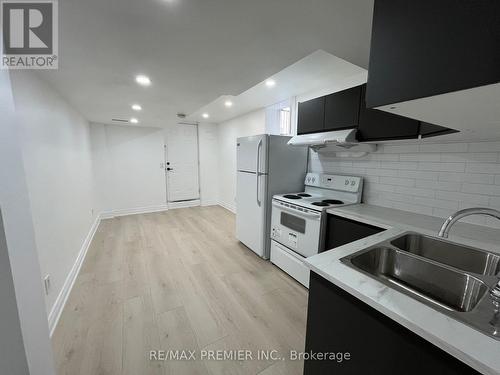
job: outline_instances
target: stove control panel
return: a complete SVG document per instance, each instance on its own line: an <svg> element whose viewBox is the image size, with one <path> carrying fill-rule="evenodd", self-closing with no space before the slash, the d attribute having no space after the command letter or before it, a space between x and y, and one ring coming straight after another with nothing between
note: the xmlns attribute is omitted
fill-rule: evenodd
<svg viewBox="0 0 500 375"><path fill-rule="evenodd" d="M356 193L360 190L362 178L361 177L349 176L336 175L313 173L307 173L305 180L305 185L310 186L334 190Z"/></svg>

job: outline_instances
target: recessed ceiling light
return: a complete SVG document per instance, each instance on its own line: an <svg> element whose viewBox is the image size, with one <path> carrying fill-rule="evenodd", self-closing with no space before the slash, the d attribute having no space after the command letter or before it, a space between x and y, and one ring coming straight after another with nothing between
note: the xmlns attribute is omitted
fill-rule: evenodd
<svg viewBox="0 0 500 375"><path fill-rule="evenodd" d="M265 83L266 85L266 86L270 88L275 86L276 85L276 81L272 79L268 79L268 81L267 79Z"/></svg>
<svg viewBox="0 0 500 375"><path fill-rule="evenodd" d="M138 119L136 118L131 118L130 121L131 123L135 124L139 123Z"/></svg>
<svg viewBox="0 0 500 375"><path fill-rule="evenodd" d="M233 102L229 100L228 100L226 101L225 101L224 105L229 108L233 106Z"/></svg>
<svg viewBox="0 0 500 375"><path fill-rule="evenodd" d="M132 109L136 111L140 111L142 110L142 106L138 104L133 104L131 107Z"/></svg>
<svg viewBox="0 0 500 375"><path fill-rule="evenodd" d="M150 78L144 75L137 75L135 78L136 82L141 85L145 86L149 86L151 83L151 82Z"/></svg>
<svg viewBox="0 0 500 375"><path fill-rule="evenodd" d="M208 113L203 113L202 116L203 118L208 119L210 117Z"/></svg>

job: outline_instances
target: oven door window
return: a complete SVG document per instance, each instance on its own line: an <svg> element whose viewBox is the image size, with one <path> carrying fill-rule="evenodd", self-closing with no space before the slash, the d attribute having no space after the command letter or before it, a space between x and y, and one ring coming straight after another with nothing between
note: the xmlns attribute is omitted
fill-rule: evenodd
<svg viewBox="0 0 500 375"><path fill-rule="evenodd" d="M303 234L305 233L306 225L306 220L302 218L283 212L281 212L281 217L280 224L290 229Z"/></svg>

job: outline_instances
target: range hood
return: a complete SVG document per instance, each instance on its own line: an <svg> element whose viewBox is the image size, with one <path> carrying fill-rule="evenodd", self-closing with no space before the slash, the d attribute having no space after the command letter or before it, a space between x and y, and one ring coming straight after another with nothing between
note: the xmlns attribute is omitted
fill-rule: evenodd
<svg viewBox="0 0 500 375"><path fill-rule="evenodd" d="M357 131L354 129L348 129L346 130L332 131L319 133L307 134L294 136L288 143L289 145L296 146L325 146L332 143L337 144L357 143L355 136Z"/></svg>
<svg viewBox="0 0 500 375"><path fill-rule="evenodd" d="M348 153L365 154L370 152L374 152L377 148L375 144L371 144L359 143L356 139L356 129L349 129L345 130L341 130L310 134L298 135L291 138L288 144L292 146L297 146L310 147L316 151L325 151L343 153Z"/></svg>

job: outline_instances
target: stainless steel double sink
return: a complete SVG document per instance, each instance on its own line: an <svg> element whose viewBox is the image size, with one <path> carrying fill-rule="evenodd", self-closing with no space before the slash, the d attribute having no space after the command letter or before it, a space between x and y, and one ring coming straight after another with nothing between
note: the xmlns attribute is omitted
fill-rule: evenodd
<svg viewBox="0 0 500 375"><path fill-rule="evenodd" d="M343 263L419 301L500 341L500 319L498 309L491 299L489 291L498 283L500 270L500 254L496 254L444 240L416 233L408 232L341 259Z"/></svg>

